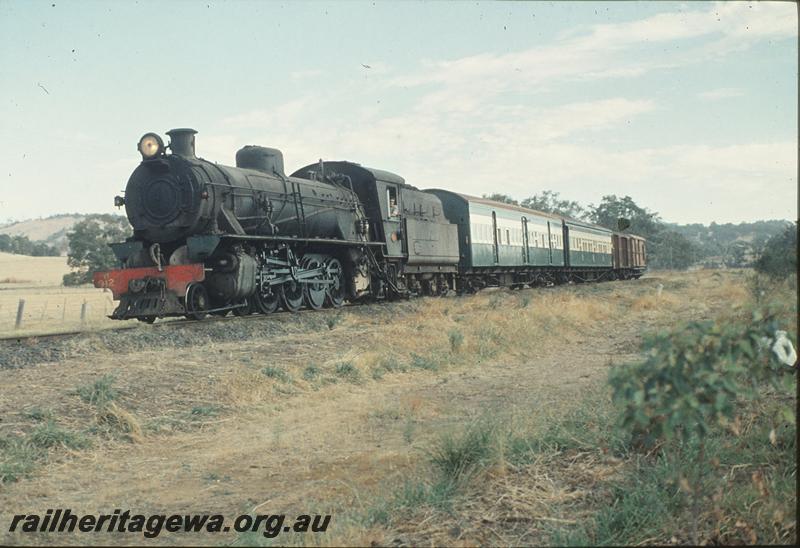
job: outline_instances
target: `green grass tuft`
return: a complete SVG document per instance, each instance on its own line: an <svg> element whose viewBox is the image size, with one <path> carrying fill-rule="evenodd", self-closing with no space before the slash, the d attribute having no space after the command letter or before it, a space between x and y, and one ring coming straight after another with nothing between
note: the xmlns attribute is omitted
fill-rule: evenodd
<svg viewBox="0 0 800 548"><path fill-rule="evenodd" d="M279 367L273 366L265 366L261 371L264 375L270 378L278 380L282 382L291 382L291 377L287 371Z"/></svg>
<svg viewBox="0 0 800 548"><path fill-rule="evenodd" d="M79 386L76 390L77 395L85 402L99 407L103 407L118 397L118 392L113 388L114 378L112 375L105 375L90 384Z"/></svg>
<svg viewBox="0 0 800 548"><path fill-rule="evenodd" d="M200 406L195 406L191 409L190 414L193 418L204 417L214 417L218 415L221 409L219 406L213 405L202 405Z"/></svg>
<svg viewBox="0 0 800 548"><path fill-rule="evenodd" d="M430 453L430 461L448 482L457 482L469 476L474 470L489 463L496 454L499 433L497 427L489 421L483 420L473 424L460 435L449 434L440 439L439 443Z"/></svg>
<svg viewBox="0 0 800 548"><path fill-rule="evenodd" d="M25 439L14 437L4 437L0 439L0 484L13 482L28 475L38 460L44 456L44 451L40 448L34 446Z"/></svg>
<svg viewBox="0 0 800 548"><path fill-rule="evenodd" d="M357 382L360 378L360 373L358 369L354 366L352 362L347 361L336 364L335 369L335 374L340 377L344 378L351 382Z"/></svg>
<svg viewBox="0 0 800 548"><path fill-rule="evenodd" d="M36 447L47 449L58 446L65 447L71 449L79 449L89 446L88 440L78 434L63 429L59 427L51 420L34 428L29 437L30 443Z"/></svg>
<svg viewBox="0 0 800 548"><path fill-rule="evenodd" d="M437 371L439 368L439 363L432 357L428 357L422 356L412 352L411 355L411 366L414 368L432 371Z"/></svg>
<svg viewBox="0 0 800 548"><path fill-rule="evenodd" d="M314 381L319 377L320 373L320 369L317 365L313 364L309 364L303 371L302 375L305 380L310 381Z"/></svg>
<svg viewBox="0 0 800 548"><path fill-rule="evenodd" d="M30 409L23 412L23 416L33 420L40 421L44 421L51 420L53 417L52 411L39 408L40 407L35 407Z"/></svg>
<svg viewBox="0 0 800 548"><path fill-rule="evenodd" d="M450 348L452 353L457 353L463 345L464 337L462 333L458 329L454 329L449 332L448 338L449 337Z"/></svg>

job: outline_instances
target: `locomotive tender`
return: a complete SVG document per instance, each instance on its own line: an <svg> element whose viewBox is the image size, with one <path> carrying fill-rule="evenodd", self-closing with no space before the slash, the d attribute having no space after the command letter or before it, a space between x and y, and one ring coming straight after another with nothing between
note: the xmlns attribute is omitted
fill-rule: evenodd
<svg viewBox="0 0 800 548"><path fill-rule="evenodd" d="M236 167L216 164L195 156L195 130L173 129L168 147L156 133L144 134L137 146L143 160L129 178L124 197L115 197L115 205L124 206L134 234L125 242L110 244L122 268L93 274L95 287L110 288L119 304L111 318L151 322L160 317L184 315L198 320L207 315L270 313L280 307L293 312L305 306L314 309L365 299L390 299L416 295L443 295L449 291L470 292L489 286L512 286L638 278L646 268L645 240L572 219L438 189L420 191L395 174L345 161L311 163L287 177L280 150L248 145L236 152Z"/></svg>

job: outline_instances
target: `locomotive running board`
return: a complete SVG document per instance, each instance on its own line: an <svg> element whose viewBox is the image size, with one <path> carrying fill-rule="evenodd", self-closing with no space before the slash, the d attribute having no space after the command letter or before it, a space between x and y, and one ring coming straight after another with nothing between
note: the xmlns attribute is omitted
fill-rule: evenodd
<svg viewBox="0 0 800 548"><path fill-rule="evenodd" d="M248 240L271 241L287 242L327 244L337 245L362 246L371 246L376 247L385 246L384 242L357 241L321 238L301 238L286 236L261 236L239 235L219 235L219 239L233 239Z"/></svg>

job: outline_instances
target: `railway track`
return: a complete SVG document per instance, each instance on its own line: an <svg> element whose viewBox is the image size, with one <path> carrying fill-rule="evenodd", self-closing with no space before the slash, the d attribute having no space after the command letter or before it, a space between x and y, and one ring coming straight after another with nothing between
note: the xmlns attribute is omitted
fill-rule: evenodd
<svg viewBox="0 0 800 548"><path fill-rule="evenodd" d="M296 315L303 315L313 313L323 313L341 309L369 305L384 301L367 301L358 302L345 302L342 306L335 308L328 307L318 310L307 307L291 312L281 309L269 314L255 313L243 316L238 316L231 314L224 316L217 316L210 314L201 320L174 317L162 319L156 323L148 324L131 319L118 326L99 329L78 329L53 333L41 333L35 332L16 335L12 334L0 335L0 345L7 342L15 342L20 343L33 340L39 341L54 340L93 334L118 332L135 329L163 329L178 328L196 325L210 325L216 323L242 320L247 321L254 321L287 314ZM483 289L483 291L506 288L512 288L511 284L506 286L493 286ZM547 289L556 285L549 286L536 286L529 289ZM450 291L447 296L454 296L455 292ZM417 295L410 298L414 299L422 297Z"/></svg>
<svg viewBox="0 0 800 548"><path fill-rule="evenodd" d="M0 344L9 343L14 343L53 341L88 335L113 333L139 329L153 330L160 329L175 329L199 325L209 325L227 322L250 321L264 320L271 317L283 317L288 311L281 310L271 314L254 314L243 316L230 315L226 316L215 316L211 315L201 320L182 318L167 318L155 323L148 325L136 320L127 320L119 326L100 329L79 329L49 333L41 333L35 332L16 335L0 335ZM329 308L317 310L305 308L289 314L294 315L305 315L311 313L321 313L357 306L361 306L366 303L347 303L337 309Z"/></svg>

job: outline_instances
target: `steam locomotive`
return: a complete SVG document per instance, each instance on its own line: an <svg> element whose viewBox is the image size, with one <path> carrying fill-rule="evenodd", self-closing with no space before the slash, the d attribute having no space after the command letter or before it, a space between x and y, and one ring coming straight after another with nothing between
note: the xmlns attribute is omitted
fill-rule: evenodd
<svg viewBox="0 0 800 548"><path fill-rule="evenodd" d="M646 269L645 241L640 237L546 213L438 189L420 191L395 174L345 161L312 163L286 176L280 150L248 145L236 152L236 167L221 165L196 157L193 129L172 129L168 146L156 133L146 133L136 145L143 160L132 173L123 196L115 196L115 205L125 208L134 236L111 246L121 268L93 274L94 286L110 289L119 304L110 317L151 322L160 317L181 316L200 320L207 315L270 313L281 307L289 311L342 306L345 301L400 298L416 295L443 295L450 291L470 292L489 286L514 286L636 278Z"/></svg>

